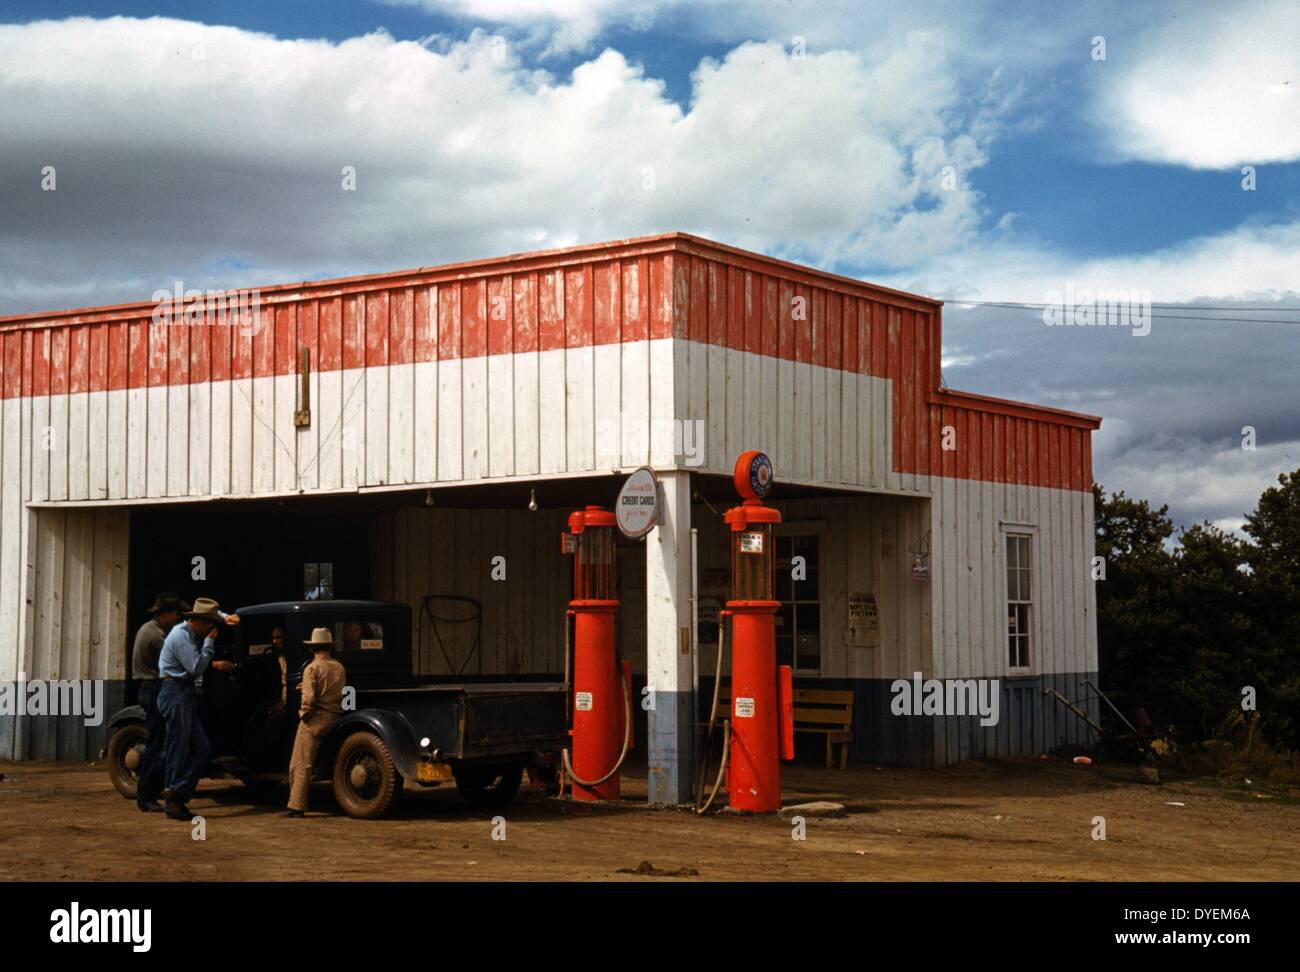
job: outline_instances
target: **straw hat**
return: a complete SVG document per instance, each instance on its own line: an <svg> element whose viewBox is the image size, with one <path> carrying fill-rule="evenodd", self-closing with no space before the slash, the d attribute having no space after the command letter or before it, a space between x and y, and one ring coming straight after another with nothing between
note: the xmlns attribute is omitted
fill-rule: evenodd
<svg viewBox="0 0 1300 972"><path fill-rule="evenodd" d="M329 628L323 627L314 628L310 639L303 643L315 650L323 650L333 647L333 641L332 634Z"/></svg>
<svg viewBox="0 0 1300 972"><path fill-rule="evenodd" d="M216 623L221 623L223 619L218 612L219 608L218 602L209 598L197 598L194 603L192 610L184 612L184 617L190 620L207 620Z"/></svg>

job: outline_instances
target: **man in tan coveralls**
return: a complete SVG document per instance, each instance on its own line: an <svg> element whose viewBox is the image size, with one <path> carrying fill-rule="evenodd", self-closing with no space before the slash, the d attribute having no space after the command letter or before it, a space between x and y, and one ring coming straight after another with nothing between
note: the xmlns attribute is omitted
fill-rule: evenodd
<svg viewBox="0 0 1300 972"><path fill-rule="evenodd" d="M334 642L329 628L315 628L310 640L304 643L314 652L314 659L304 668L301 689L300 719L290 764L290 795L287 809L281 815L288 817L302 817L307 807L313 765L322 738L341 716L341 704L346 678L344 666L330 655Z"/></svg>

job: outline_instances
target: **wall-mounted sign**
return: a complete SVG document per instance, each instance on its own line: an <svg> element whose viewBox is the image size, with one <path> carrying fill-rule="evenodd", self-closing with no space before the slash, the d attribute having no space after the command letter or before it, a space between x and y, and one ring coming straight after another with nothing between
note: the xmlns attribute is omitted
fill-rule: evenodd
<svg viewBox="0 0 1300 972"><path fill-rule="evenodd" d="M641 539L657 524L658 504L658 483L654 474L648 467L642 467L633 472L626 480L617 499L615 513L617 525L622 534L631 539Z"/></svg>
<svg viewBox="0 0 1300 972"><path fill-rule="evenodd" d="M855 648L878 648L880 643L879 622L877 604L873 594L861 592L849 592L848 597L848 624L851 646Z"/></svg>

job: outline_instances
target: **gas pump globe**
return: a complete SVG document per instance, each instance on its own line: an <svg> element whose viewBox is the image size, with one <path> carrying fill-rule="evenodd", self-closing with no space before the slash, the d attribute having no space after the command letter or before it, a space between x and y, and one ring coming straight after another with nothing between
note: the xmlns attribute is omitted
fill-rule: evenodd
<svg viewBox="0 0 1300 972"><path fill-rule="evenodd" d="M570 513L563 549L574 556L573 595L567 615L573 619L572 682L573 695L572 726L572 757L564 751L565 771L573 783L573 797L579 800L618 800L621 788L618 772L631 744L630 687L617 659L615 625L618 609L615 546L616 516L596 505ZM570 649L566 642L566 675Z"/></svg>
<svg viewBox="0 0 1300 972"><path fill-rule="evenodd" d="M793 759L792 688L791 668L776 665L775 615L780 603L774 598L775 549L774 526L782 521L779 511L762 504L772 482L772 467L767 455L752 450L738 457L733 480L743 503L724 514L731 536L732 597L724 610L732 623L732 688L731 751L726 773L731 807L752 812L768 812L780 809L780 758Z"/></svg>

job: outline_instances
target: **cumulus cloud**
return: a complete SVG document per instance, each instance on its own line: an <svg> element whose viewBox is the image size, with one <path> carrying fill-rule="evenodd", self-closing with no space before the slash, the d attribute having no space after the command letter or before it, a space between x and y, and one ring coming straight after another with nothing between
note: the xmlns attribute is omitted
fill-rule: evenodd
<svg viewBox="0 0 1300 972"><path fill-rule="evenodd" d="M515 34L543 56L561 55L589 50L599 36L614 26L637 29L649 29L662 15L686 6L686 0L380 0L392 6L420 7L433 13L445 15L475 23L508 26L515 29ZM700 6L711 0L694 0Z"/></svg>
<svg viewBox="0 0 1300 972"><path fill-rule="evenodd" d="M1181 302L1220 298L1241 301L1274 301L1300 297L1300 218L1276 222L1250 221L1222 232L1194 237L1157 250L1081 259L1040 240L988 238L891 279L894 284L951 298L1044 302L1049 292L1073 289L1149 291L1153 302Z"/></svg>
<svg viewBox="0 0 1300 972"><path fill-rule="evenodd" d="M1205 308L1151 308L1150 332L1141 338L1123 326L1045 326L1040 310L949 305L945 313L945 378L954 387L1044 403L1103 416L1103 427L1094 437L1094 475L1108 488L1169 505L1176 523L1187 525L1207 518L1234 530L1280 471L1300 468L1300 413L1296 408L1294 372L1300 346L1300 222L1261 226L1249 225L1145 254L1080 261L1046 247L1009 246L996 241L955 254L909 281L916 288L954 298L1042 302L1050 290L1150 290L1153 302L1209 302ZM1242 428L1254 428L1259 448L1242 450ZM1160 316L1177 313L1216 319L1201 321ZM1263 318L1293 323L1246 323Z"/></svg>
<svg viewBox="0 0 1300 972"><path fill-rule="evenodd" d="M1037 98L1032 69L1087 52L1041 4L1014 5L1014 32L963 3L932 17L900 4L872 4L869 16L847 4L730 6L725 1L678 12L708 36L728 38L727 54L698 64L684 105L620 51L592 46L611 25L650 24L672 4L575 0L566 6L480 0L421 1L472 19L503 15L536 43L499 45L486 31L409 43L380 32L339 42L299 40L162 18L62 21L0 27L0 314L146 298L157 289L248 286L398 268L677 229L845 271L861 268L879 282L943 296L1036 301L1064 287L1149 290L1153 300L1300 304L1300 222L1288 213L1161 249L1082 260L1017 232L1011 218L985 232L977 185L992 146L1007 128L1027 125L1022 97ZM1047 328L1033 314L948 307L944 369L950 385L1103 414L1095 468L1105 485L1172 504L1181 521L1239 518L1280 469L1300 467L1300 419L1292 397L1297 326L1152 321L1151 335L1139 340L1120 328ZM1100 94L1118 99L1108 121L1145 158L1200 165L1198 142L1151 136L1150 112L1118 110L1151 88L1117 39L1140 37L1123 8L1101 5L1111 42ZM1255 161L1284 156L1295 126L1286 114L1255 115L1256 133L1238 133ZM562 75L536 69L537 55L562 49L591 49ZM1164 19L1152 29L1146 52L1176 51ZM1244 455L1232 441L1244 424L1259 429L1260 449ZM1237 42L1227 28L1210 32L1201 46ZM42 167L55 166L58 190L41 191ZM807 57L790 57L789 38L808 36ZM357 190L342 191L342 167L356 167ZM1211 81L1220 62L1202 57ZM959 177L944 189L948 165Z"/></svg>
<svg viewBox="0 0 1300 972"><path fill-rule="evenodd" d="M561 78L531 68L480 31L459 42L437 37L421 45L378 33L337 42L296 40L175 20L114 18L0 26L0 124L11 147L0 160L6 219L0 235L0 297L12 311L146 294L178 275L200 288L384 269L681 228L825 263L887 251L900 265L956 247L977 224L978 196L968 181L947 192L938 183L947 164L969 171L983 163L983 138L970 133L955 88L933 61L946 42L940 33L913 34L905 47L878 61L844 50L795 57L775 43L749 43L698 65L688 112L666 97L663 85L615 50L604 50ZM41 192L40 172L48 164L57 170L58 190ZM355 166L357 191L341 191L342 167Z"/></svg>
<svg viewBox="0 0 1300 972"><path fill-rule="evenodd" d="M1300 8L1291 0L1269 0L1255 3L1202 6L1197 17L1160 18L1155 25L1135 36L1111 38L1107 61L1095 67L1098 88L1093 114L1111 153L1118 159L1147 161L1210 169L1300 160Z"/></svg>

